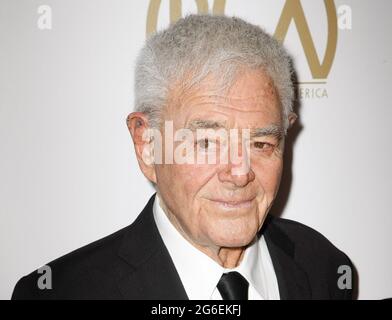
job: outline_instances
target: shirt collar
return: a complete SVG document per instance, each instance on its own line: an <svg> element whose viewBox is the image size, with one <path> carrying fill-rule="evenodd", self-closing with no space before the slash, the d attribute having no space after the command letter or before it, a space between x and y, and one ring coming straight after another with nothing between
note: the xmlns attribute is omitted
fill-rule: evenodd
<svg viewBox="0 0 392 320"><path fill-rule="evenodd" d="M222 267L218 263L195 247L179 233L177 229L172 224L159 203L161 200L157 192L154 202L153 209L154 218L160 234L164 243L167 248L181 280L189 299L194 300L205 300L210 299L212 294L224 272L236 271L242 274L253 288L259 293L261 297L265 297L261 270L262 266L261 259L259 252L258 239L256 238L249 247L245 250L243 258L239 266L233 269L227 269Z"/></svg>

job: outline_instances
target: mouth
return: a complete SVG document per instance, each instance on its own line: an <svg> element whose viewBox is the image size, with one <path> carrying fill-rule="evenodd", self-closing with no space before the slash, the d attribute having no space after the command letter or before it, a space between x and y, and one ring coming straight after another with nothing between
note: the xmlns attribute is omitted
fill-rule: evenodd
<svg viewBox="0 0 392 320"><path fill-rule="evenodd" d="M227 210L234 209L248 208L252 207L254 198L251 199L238 201L219 199L209 199L210 201L214 203L220 207L224 209L229 209Z"/></svg>

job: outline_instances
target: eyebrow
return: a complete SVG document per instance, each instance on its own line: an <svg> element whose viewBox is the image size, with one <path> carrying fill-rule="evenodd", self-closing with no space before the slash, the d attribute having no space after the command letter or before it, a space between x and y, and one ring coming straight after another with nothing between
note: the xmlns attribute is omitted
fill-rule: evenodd
<svg viewBox="0 0 392 320"><path fill-rule="evenodd" d="M278 141L281 140L284 135L284 131L281 125L272 124L262 128L251 129L250 136L252 138L268 136L274 136ZM198 129L215 129L226 128L226 122L220 122L212 120L207 120L197 119L190 122L185 128L194 131Z"/></svg>
<svg viewBox="0 0 392 320"><path fill-rule="evenodd" d="M211 120L205 120L198 119L191 121L186 127L186 129L189 129L193 131L199 129L213 129L226 128L226 126L224 122L220 122Z"/></svg>
<svg viewBox="0 0 392 320"><path fill-rule="evenodd" d="M251 138L267 136L272 136L276 138L277 140L281 140L284 135L284 132L282 126L274 124L261 128L253 129L251 131Z"/></svg>

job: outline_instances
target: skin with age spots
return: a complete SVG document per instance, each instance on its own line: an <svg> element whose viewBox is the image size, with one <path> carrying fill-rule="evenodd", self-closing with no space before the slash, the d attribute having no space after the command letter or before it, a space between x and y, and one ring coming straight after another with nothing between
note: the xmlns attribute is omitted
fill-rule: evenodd
<svg viewBox="0 0 392 320"><path fill-rule="evenodd" d="M148 128L148 120L143 113L131 113L128 118L128 124L134 143L139 164L145 176L156 185L161 201L160 205L174 226L190 243L226 268L233 268L240 263L245 249L252 241L261 227L277 193L282 173L284 142L282 111L278 95L270 77L260 70L247 70L237 75L232 86L223 94L217 94L213 80L207 80L195 90L177 95L173 94L163 112L163 120L173 120L174 130L204 126L209 123L215 128L220 127L227 129L250 129L251 135L249 152L242 152L241 146L238 147L241 162L237 163L193 164L163 164L149 165L143 162L142 155L146 142L142 140L143 131ZM246 160L248 156L249 169L242 172L237 170ZM296 120L292 114L289 118L290 125ZM142 125L137 128L136 121L141 121Z"/></svg>

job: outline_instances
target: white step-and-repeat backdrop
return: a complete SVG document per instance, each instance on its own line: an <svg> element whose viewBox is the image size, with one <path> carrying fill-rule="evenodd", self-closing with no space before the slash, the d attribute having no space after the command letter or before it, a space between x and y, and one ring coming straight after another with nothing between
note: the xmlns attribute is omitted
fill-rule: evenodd
<svg viewBox="0 0 392 320"><path fill-rule="evenodd" d="M154 190L139 171L125 121L133 102L133 70L136 55L148 33L164 27L180 16L189 13L209 11L218 14L236 15L261 26L285 43L294 60L298 79L298 96L297 109L300 121L290 133L283 182L274 212L284 217L300 221L318 230L349 255L355 265L359 280L359 299L376 299L392 297L392 207L391 203L392 179L391 159L392 153L392 88L392 45L388 34L392 31L392 2L388 0L174 0L94 0L89 1L63 0L0 0L0 298L8 299L18 278L61 255L104 236L132 222Z"/></svg>

